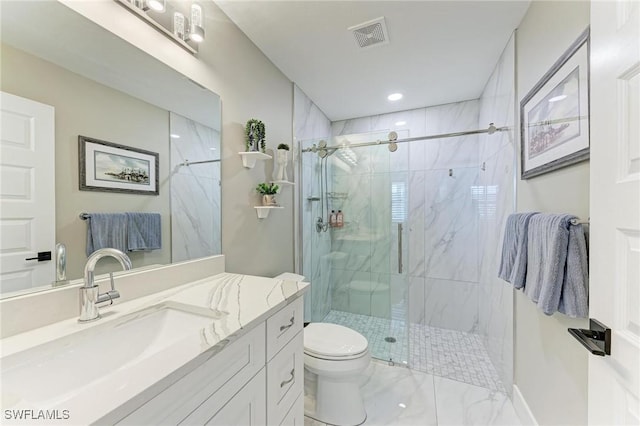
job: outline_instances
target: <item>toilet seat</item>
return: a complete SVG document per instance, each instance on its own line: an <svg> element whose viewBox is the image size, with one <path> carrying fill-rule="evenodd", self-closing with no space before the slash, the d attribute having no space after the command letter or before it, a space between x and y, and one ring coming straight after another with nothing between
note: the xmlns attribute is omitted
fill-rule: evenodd
<svg viewBox="0 0 640 426"><path fill-rule="evenodd" d="M311 323L304 329L304 350L305 354L321 359L340 361L354 359L364 356L368 350L368 342L366 338L359 333L346 327L334 324L326 323Z"/></svg>

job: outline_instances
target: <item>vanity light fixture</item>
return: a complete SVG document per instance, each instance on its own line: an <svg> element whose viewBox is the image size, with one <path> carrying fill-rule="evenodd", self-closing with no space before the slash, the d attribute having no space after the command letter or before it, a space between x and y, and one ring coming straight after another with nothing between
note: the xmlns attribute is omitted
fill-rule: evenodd
<svg viewBox="0 0 640 426"><path fill-rule="evenodd" d="M191 4L190 29L188 39L197 43L204 41L205 33L203 25L203 14L202 7L196 3Z"/></svg>
<svg viewBox="0 0 640 426"><path fill-rule="evenodd" d="M165 2L165 0L146 0L145 3L145 7L142 9L146 11L150 9L160 13L164 12L166 7Z"/></svg>
<svg viewBox="0 0 640 426"><path fill-rule="evenodd" d="M389 101L396 101L402 99L403 95L402 93L395 93L391 94L387 97Z"/></svg>
<svg viewBox="0 0 640 426"><path fill-rule="evenodd" d="M173 33L178 39L185 40L185 16L179 12L175 12L173 18Z"/></svg>

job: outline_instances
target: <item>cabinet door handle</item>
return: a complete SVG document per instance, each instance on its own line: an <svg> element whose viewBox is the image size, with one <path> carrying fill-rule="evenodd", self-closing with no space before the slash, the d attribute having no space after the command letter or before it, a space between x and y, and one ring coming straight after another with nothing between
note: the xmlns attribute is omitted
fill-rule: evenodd
<svg viewBox="0 0 640 426"><path fill-rule="evenodd" d="M280 332L281 332L288 329L294 325L295 321L295 317L293 315L290 319L290 323L288 325L284 325L280 326Z"/></svg>
<svg viewBox="0 0 640 426"><path fill-rule="evenodd" d="M281 388L290 383L295 379L295 368L290 371L290 378L286 380L281 382L280 386Z"/></svg>

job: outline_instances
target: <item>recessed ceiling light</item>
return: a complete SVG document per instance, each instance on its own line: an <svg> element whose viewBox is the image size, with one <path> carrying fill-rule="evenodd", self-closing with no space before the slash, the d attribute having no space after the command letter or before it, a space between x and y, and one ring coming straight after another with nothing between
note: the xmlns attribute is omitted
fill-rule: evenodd
<svg viewBox="0 0 640 426"><path fill-rule="evenodd" d="M406 121L399 121L394 124L397 126L402 126L407 124Z"/></svg>
<svg viewBox="0 0 640 426"><path fill-rule="evenodd" d="M401 408L406 408L406 404L402 403L400 403L397 405Z"/></svg>
<svg viewBox="0 0 640 426"><path fill-rule="evenodd" d="M171 139L172 138L179 139L180 137L180 135L176 134L170 134Z"/></svg>
<svg viewBox="0 0 640 426"><path fill-rule="evenodd" d="M393 93L388 96L388 100L391 101L396 101L402 99L403 95L400 93Z"/></svg>
<svg viewBox="0 0 640 426"><path fill-rule="evenodd" d="M560 96L556 96L549 99L548 102L553 103L553 102L557 102L563 100L567 98L567 95L558 95Z"/></svg>

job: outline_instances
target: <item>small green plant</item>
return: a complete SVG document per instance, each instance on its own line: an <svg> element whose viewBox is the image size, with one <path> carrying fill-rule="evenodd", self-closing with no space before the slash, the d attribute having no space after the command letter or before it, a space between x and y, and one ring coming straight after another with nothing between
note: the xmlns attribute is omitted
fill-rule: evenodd
<svg viewBox="0 0 640 426"><path fill-rule="evenodd" d="M277 194L279 190L279 186L277 184L273 183L260 183L256 188L257 192L263 195L272 195Z"/></svg>
<svg viewBox="0 0 640 426"><path fill-rule="evenodd" d="M246 151L256 151L261 150L264 154L266 146L265 139L266 135L265 126L263 122L259 120L255 119L251 119L246 122L245 131Z"/></svg>
<svg viewBox="0 0 640 426"><path fill-rule="evenodd" d="M288 151L290 150L289 145L284 143L278 144L277 149L281 150L280 149Z"/></svg>

